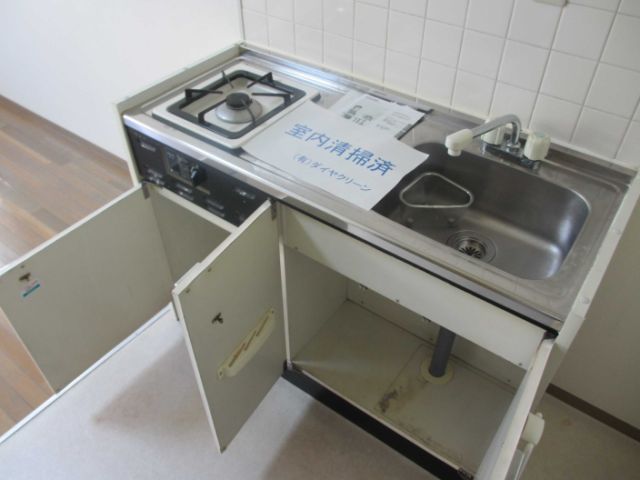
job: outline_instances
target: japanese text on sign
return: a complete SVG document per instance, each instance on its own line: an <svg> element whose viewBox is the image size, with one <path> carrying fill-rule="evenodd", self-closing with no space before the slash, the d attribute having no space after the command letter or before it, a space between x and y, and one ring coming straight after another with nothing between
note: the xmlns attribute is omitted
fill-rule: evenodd
<svg viewBox="0 0 640 480"><path fill-rule="evenodd" d="M407 174L426 159L426 154L398 141L390 135L378 134L373 130L355 124L330 111L309 102L295 109L246 142L242 147L247 153L260 160L262 168L275 169L274 173L285 174L285 178L293 179L301 184L318 188L334 196L364 209L370 209Z"/></svg>
<svg viewBox="0 0 640 480"><path fill-rule="evenodd" d="M347 185L351 185L363 191L370 191L372 187L356 182L354 178L350 177L336 169L317 161L315 161L304 155L299 154L294 157L298 163L306 166L312 169L317 169L331 178L333 178L337 181L342 182Z"/></svg>
<svg viewBox="0 0 640 480"><path fill-rule="evenodd" d="M303 141L308 142L319 148L321 148L356 165L378 173L383 176L389 171L394 169L394 163L377 156L372 152L361 148L353 146L349 143L338 139L332 139L328 136L302 124L296 123L285 133Z"/></svg>

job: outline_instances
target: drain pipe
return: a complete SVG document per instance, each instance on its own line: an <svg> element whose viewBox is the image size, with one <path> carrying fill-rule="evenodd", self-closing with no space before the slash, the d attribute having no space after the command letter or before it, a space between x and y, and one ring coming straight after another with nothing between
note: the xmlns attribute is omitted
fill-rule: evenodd
<svg viewBox="0 0 640 480"><path fill-rule="evenodd" d="M434 377L439 378L445 375L448 362L456 336L453 332L441 326L439 330L429 369L429 373Z"/></svg>

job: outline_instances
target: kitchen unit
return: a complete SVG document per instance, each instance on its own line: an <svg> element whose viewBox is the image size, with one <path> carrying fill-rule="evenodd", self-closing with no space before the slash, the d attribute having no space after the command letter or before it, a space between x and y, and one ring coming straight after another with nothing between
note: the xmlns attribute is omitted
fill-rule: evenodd
<svg viewBox="0 0 640 480"><path fill-rule="evenodd" d="M52 386L58 390L171 300L181 321L212 431L222 452L283 371L286 378L319 396L442 477L517 478L541 433L542 421L530 413L578 329L640 191L634 172L597 160L558 152L536 172L524 172L472 145L461 158L446 158L439 149L446 135L473 123L454 114L432 111L424 104L238 45L205 60L118 104L132 155L131 169L135 188L3 271L0 281L0 303ZM394 191L368 212L291 177L243 151L242 144L309 101L328 108L354 88L425 110L425 119L402 138L403 142L429 152L429 159L397 188L403 189L431 167L442 175L482 179L472 188L478 210L469 209L464 230L433 231L407 219ZM441 327L458 335L446 376L433 377L428 370ZM450 238L477 224L509 224L508 232L484 242L481 235L451 243ZM524 218L530 227L560 204L557 236L527 231L520 212L536 212ZM501 264L490 262L517 248L531 248ZM497 251L483 259L464 254L491 248ZM542 201L550 196L561 203L547 205ZM535 257L534 267L518 259Z"/></svg>

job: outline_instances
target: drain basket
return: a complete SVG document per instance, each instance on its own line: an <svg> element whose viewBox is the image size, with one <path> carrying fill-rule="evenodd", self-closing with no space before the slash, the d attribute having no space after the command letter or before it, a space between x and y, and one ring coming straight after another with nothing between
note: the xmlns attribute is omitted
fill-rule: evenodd
<svg viewBox="0 0 640 480"><path fill-rule="evenodd" d="M492 240L478 232L470 230L463 230L455 233L447 239L446 244L464 254L474 258L488 262L492 261L496 254L496 247Z"/></svg>
<svg viewBox="0 0 640 480"><path fill-rule="evenodd" d="M412 218L417 217L422 221L434 226L454 225L474 200L472 192L441 174L434 172L426 172L419 176L400 192L399 197L406 208L406 214Z"/></svg>

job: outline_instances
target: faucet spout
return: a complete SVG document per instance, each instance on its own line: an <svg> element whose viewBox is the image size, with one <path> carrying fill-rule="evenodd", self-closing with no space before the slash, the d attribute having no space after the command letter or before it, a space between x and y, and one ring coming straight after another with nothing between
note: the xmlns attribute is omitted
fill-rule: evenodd
<svg viewBox="0 0 640 480"><path fill-rule="evenodd" d="M511 133L509 139L503 142L499 148L508 153L515 155L521 155L521 149L519 139L521 132L521 123L518 117L512 114L508 114L491 120L472 129L462 129L447 136L445 140L445 145L450 156L459 156L462 150L472 142L472 140L505 125L511 125Z"/></svg>
<svg viewBox="0 0 640 480"><path fill-rule="evenodd" d="M448 154L451 156L460 156L462 150L469 144L470 144L474 137L472 130L468 129L463 129L447 136L445 140L445 145L448 150Z"/></svg>
<svg viewBox="0 0 640 480"><path fill-rule="evenodd" d="M476 127L471 130L473 137L471 138L475 138L485 134L499 127L510 124L512 126L510 137L506 145L508 149L519 149L520 147L519 140L521 132L521 123L518 117L512 114L508 114L494 119Z"/></svg>

